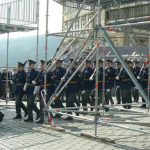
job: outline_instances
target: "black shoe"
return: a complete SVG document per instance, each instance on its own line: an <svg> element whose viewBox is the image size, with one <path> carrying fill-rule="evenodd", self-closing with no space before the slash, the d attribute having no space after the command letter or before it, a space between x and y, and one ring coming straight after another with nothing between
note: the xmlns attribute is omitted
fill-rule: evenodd
<svg viewBox="0 0 150 150"><path fill-rule="evenodd" d="M40 123L38 124L42 123L40 124L44 123L44 119L41 119L35 123Z"/></svg>
<svg viewBox="0 0 150 150"><path fill-rule="evenodd" d="M26 114L25 112L24 117L27 117L27 113Z"/></svg>
<svg viewBox="0 0 150 150"><path fill-rule="evenodd" d="M79 113L76 113L76 116L79 116Z"/></svg>
<svg viewBox="0 0 150 150"><path fill-rule="evenodd" d="M142 106L139 107L141 108L146 108L146 105L142 105Z"/></svg>
<svg viewBox="0 0 150 150"><path fill-rule="evenodd" d="M62 118L65 120L73 120L73 117L65 117L67 118Z"/></svg>
<svg viewBox="0 0 150 150"><path fill-rule="evenodd" d="M0 123L3 121L4 115L1 111L0 114Z"/></svg>
<svg viewBox="0 0 150 150"><path fill-rule="evenodd" d="M107 112L109 111L109 108L107 107L104 108L106 113Z"/></svg>
<svg viewBox="0 0 150 150"><path fill-rule="evenodd" d="M33 122L33 118L28 118L23 121L27 122Z"/></svg>
<svg viewBox="0 0 150 150"><path fill-rule="evenodd" d="M22 119L22 116L21 115L17 115L12 119Z"/></svg>
<svg viewBox="0 0 150 150"><path fill-rule="evenodd" d="M35 119L36 120L40 119L40 115L38 114Z"/></svg>

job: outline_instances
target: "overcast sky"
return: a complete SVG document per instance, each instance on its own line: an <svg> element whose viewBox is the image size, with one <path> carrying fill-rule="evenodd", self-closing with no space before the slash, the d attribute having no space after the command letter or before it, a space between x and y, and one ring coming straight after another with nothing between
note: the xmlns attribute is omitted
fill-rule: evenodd
<svg viewBox="0 0 150 150"><path fill-rule="evenodd" d="M62 7L61 5L57 3L52 0L49 0L49 33L60 32L62 29ZM41 34L45 34L45 30L46 18L46 4L47 0L40 0L40 18L39 33ZM24 37L29 36L36 35L36 31L31 31L33 32L21 33L11 33L10 37L13 38L23 37L24 35ZM1 39L6 38L6 33L5 35L1 35L0 38Z"/></svg>

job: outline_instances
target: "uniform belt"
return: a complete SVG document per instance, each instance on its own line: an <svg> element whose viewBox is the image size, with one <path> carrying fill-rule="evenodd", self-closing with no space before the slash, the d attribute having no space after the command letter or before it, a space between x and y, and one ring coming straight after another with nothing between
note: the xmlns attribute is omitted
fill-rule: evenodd
<svg viewBox="0 0 150 150"><path fill-rule="evenodd" d="M85 81L89 81L89 79L84 79Z"/></svg>
<svg viewBox="0 0 150 150"><path fill-rule="evenodd" d="M46 88L47 86L51 86L53 84L46 84ZM45 85L41 85L39 86L44 87Z"/></svg>
<svg viewBox="0 0 150 150"><path fill-rule="evenodd" d="M130 79L122 79L124 80L120 80L123 81L130 81Z"/></svg>
<svg viewBox="0 0 150 150"><path fill-rule="evenodd" d="M21 86L25 85L25 83L23 84L16 84L17 86Z"/></svg>
<svg viewBox="0 0 150 150"><path fill-rule="evenodd" d="M99 81L97 82L102 83L104 81Z"/></svg>
<svg viewBox="0 0 150 150"><path fill-rule="evenodd" d="M115 79L113 78L108 78L108 80L114 79L113 80Z"/></svg>
<svg viewBox="0 0 150 150"><path fill-rule="evenodd" d="M148 81L148 79L141 79L141 81Z"/></svg>
<svg viewBox="0 0 150 150"><path fill-rule="evenodd" d="M76 81L71 81L73 82L69 82L69 84L74 84L78 82Z"/></svg>

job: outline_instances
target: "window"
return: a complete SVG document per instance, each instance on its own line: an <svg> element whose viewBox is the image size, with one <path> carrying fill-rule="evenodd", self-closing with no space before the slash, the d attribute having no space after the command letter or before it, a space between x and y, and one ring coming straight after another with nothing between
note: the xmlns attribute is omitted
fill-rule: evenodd
<svg viewBox="0 0 150 150"><path fill-rule="evenodd" d="M83 29L86 24L86 16L82 16L84 17L81 17L81 29Z"/></svg>

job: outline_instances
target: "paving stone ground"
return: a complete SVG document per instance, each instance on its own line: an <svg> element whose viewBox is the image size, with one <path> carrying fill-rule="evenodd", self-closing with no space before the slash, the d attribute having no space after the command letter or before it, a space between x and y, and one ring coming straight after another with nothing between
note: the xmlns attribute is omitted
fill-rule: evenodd
<svg viewBox="0 0 150 150"><path fill-rule="evenodd" d="M45 125L45 126L34 123L36 122L30 123L26 123L22 120L15 120L11 119L15 116L14 102L9 102L10 107L6 109L3 105L5 103L0 101L0 109L5 115L4 121L0 125L0 150L35 150L33 149L40 150L150 150L150 134L146 134L111 126L98 126L97 131L98 137L110 139L115 140L115 144L110 143L106 143L95 139L89 139L84 137L78 136L82 133L94 135L95 131L95 127L92 122L82 121L81 120L67 121L55 119L54 121L56 125L65 129L65 133L52 130L51 128L46 128L50 126L49 124ZM146 130L150 132L150 127L142 127L138 125L132 125L118 124L121 125L128 126L128 127L142 130ZM150 116L138 119L142 122L150 122ZM93 118L93 116L83 116L89 118ZM141 109L137 108L132 109L141 111ZM119 116L124 117L123 114ZM145 112L148 110L144 110Z"/></svg>

